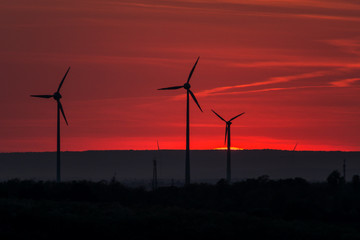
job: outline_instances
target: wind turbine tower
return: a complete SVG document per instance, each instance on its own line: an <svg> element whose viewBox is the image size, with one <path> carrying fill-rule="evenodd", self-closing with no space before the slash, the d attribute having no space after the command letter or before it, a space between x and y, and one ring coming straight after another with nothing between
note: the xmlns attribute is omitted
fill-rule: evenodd
<svg viewBox="0 0 360 240"><path fill-rule="evenodd" d="M157 162L155 157L153 160L153 174L152 187L153 191L157 189L157 181L158 183L157 178Z"/></svg>
<svg viewBox="0 0 360 240"><path fill-rule="evenodd" d="M157 160L156 155L153 160L153 172L152 187L153 190L156 190L158 186L158 182L157 167ZM159 150L160 152L158 141L157 143L158 153L159 155Z"/></svg>
<svg viewBox="0 0 360 240"><path fill-rule="evenodd" d="M344 183L346 183L346 159L344 159L343 162L343 173Z"/></svg>

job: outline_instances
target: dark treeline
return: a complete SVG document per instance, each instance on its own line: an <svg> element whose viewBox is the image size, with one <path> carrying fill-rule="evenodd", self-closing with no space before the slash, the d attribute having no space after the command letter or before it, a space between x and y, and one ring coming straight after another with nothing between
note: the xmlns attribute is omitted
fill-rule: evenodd
<svg viewBox="0 0 360 240"><path fill-rule="evenodd" d="M204 239L216 239L228 237L259 239L267 238L286 239L360 239L360 188L359 179L356 175L351 182L345 183L336 170L328 176L326 183L310 183L300 178L277 180L271 180L266 176L228 184L222 179L216 185L204 184L194 184L184 187L162 187L150 192L144 188L132 188L126 187L116 180L99 182L79 181L61 183L11 180L0 183L0 235L2 239L33 237L38 239L78 237L115 237L127 239L181 239L193 237Z"/></svg>

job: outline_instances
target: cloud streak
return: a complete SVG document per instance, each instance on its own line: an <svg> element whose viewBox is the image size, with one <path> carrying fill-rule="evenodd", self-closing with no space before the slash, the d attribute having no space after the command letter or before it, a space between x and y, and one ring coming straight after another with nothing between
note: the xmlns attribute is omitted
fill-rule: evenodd
<svg viewBox="0 0 360 240"><path fill-rule="evenodd" d="M327 74L327 72L325 71L318 71L310 73L306 73L295 75L276 77L270 78L270 79L266 81L250 83L246 84L235 85L229 86L219 87L198 92L197 95L200 96L210 96L215 94L219 94L219 93L223 95L230 94L235 94L232 92L228 92L230 93L225 92L225 91L243 88L256 87L258 87L270 85L289 82L301 79L311 78L323 76ZM263 89L259 90L255 90L245 91L248 92L271 91L277 90L292 89L294 89L299 87L284 88L278 87L280 88L268 88L265 90Z"/></svg>
<svg viewBox="0 0 360 240"><path fill-rule="evenodd" d="M327 67L331 68L335 67L344 68L360 68L360 63L358 62L343 62L339 61L335 62L327 61L308 61L305 59L302 61L261 61L246 63L240 63L232 62L234 63L229 63L230 66L239 67L253 68L262 67Z"/></svg>
<svg viewBox="0 0 360 240"><path fill-rule="evenodd" d="M203 0L205 1L172 1L171 3L163 1L160 1L156 3L142 2L138 2L112 3L116 5L130 6L148 9L167 11L196 11L197 13L216 14L222 13L227 14L249 16L274 17L279 18L305 18L336 21L360 21L360 17L353 11L360 10L360 4L350 3L344 3L324 1L295 1L291 0L275 1L238 1L223 1L220 3L216 1ZM297 10L302 8L302 11Z"/></svg>
<svg viewBox="0 0 360 240"><path fill-rule="evenodd" d="M349 79L345 79L337 81L334 81L330 83L332 86L337 87L349 87L353 86L353 83L360 81L360 78L351 78Z"/></svg>

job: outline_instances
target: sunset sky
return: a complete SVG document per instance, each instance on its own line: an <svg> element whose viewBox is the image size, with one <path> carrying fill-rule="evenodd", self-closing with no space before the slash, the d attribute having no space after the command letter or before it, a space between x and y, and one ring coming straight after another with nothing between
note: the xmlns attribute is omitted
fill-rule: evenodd
<svg viewBox="0 0 360 240"><path fill-rule="evenodd" d="M212 108L227 120L242 112L247 112L232 123L232 146L245 149L280 149L291 150L297 142L299 150L327 150L360 151L360 2L356 0L280 0L276 1L258 0L137 1L83 0L30 1L26 0L6 1L0 3L0 69L1 77L0 100L0 152L31 151L56 151L56 102L52 99L31 98L29 94L54 94L69 65L70 70L61 91L62 101L69 126L61 121L62 151L122 149L155 149L157 139L162 149L185 149L186 91L182 89L171 91L158 91L159 88L184 84L196 59L200 58L191 80L192 89L204 111L200 112L193 101L190 102L190 149L212 149L224 147L225 124L212 113Z"/></svg>

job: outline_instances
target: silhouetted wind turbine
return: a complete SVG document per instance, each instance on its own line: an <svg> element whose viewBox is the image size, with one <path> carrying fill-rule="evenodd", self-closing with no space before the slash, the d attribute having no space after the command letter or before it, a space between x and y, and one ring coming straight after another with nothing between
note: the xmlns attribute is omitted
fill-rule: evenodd
<svg viewBox="0 0 360 240"><path fill-rule="evenodd" d="M202 113L202 110L195 96L191 90L190 91L191 86L189 83L192 75L197 64L199 59L199 57L198 57L188 77L187 81L184 85L180 86L176 86L157 89L160 90L174 90L178 89L183 88L187 91L187 105L186 126L186 150L185 171L185 183L186 185L190 184L190 157L189 150L190 152L189 141L189 95L191 95L191 96L201 111Z"/></svg>
<svg viewBox="0 0 360 240"><path fill-rule="evenodd" d="M58 87L57 91L52 95L31 95L31 97L48 98L53 98L56 100L57 104L57 178L56 178L58 183L59 182L61 181L60 162L60 110L66 123L68 125L67 119L66 119L64 111L61 103L60 100L62 97L60 93L60 90L67 75L70 69L70 67L69 67L64 76Z"/></svg>
<svg viewBox="0 0 360 240"><path fill-rule="evenodd" d="M231 155L230 138L230 127L232 123L232 121L245 113L245 112L242 113L232 118L228 121L224 120L224 118L223 118L213 110L212 110L220 119L226 123L225 138L225 144L227 140L227 158L226 175L226 179L230 184L231 178Z"/></svg>

